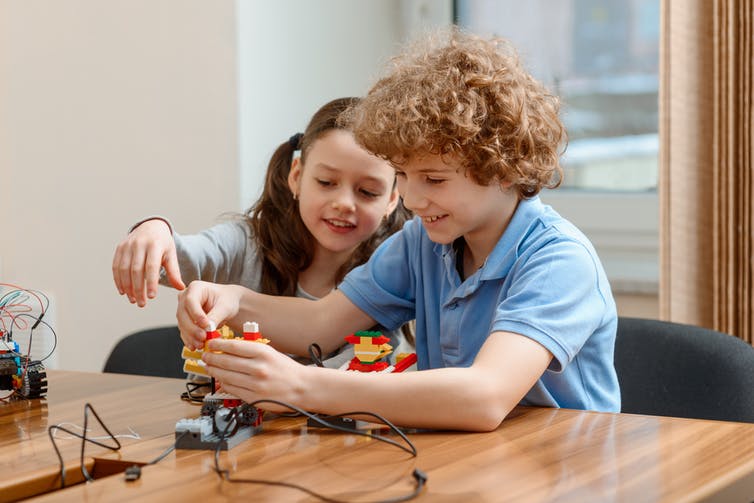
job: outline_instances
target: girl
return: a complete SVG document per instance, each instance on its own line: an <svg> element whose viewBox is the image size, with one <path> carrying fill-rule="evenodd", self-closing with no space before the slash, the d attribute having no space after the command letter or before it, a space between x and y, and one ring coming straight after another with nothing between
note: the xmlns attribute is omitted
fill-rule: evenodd
<svg viewBox="0 0 754 503"><path fill-rule="evenodd" d="M166 219L154 217L139 222L118 246L113 259L113 277L119 293L141 307L156 296L158 281L183 291L186 283L197 279L228 284L237 284L262 293L316 299L332 291L350 269L366 261L378 244L402 226L408 214L400 203L396 187L394 170L389 163L370 154L357 145L351 132L338 125L337 120L343 111L358 102L358 98L340 98L327 103L316 112L303 134L296 134L276 149L269 163L263 194L242 219L222 223L196 235L182 236L174 232ZM327 365L332 367L350 356L345 354ZM400 342L392 333L391 337L394 348ZM294 159L294 153L300 150L300 156ZM166 275L160 278L161 267Z"/></svg>

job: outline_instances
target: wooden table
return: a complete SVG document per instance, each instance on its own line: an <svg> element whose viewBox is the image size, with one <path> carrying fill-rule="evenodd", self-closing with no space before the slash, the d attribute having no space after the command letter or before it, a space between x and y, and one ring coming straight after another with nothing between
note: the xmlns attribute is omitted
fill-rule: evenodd
<svg viewBox="0 0 754 503"><path fill-rule="evenodd" d="M385 444L357 436L306 428L300 418L278 418L265 422L263 432L220 456L222 465L230 467L234 476L295 482L333 498L354 501L371 501L410 493L414 485L410 473L416 466L428 474L427 486L419 500L436 502L515 501L675 501L752 501L754 497L754 424L749 424L536 408L518 408L492 433L429 432L409 435L420 453L417 458ZM222 482L213 470L213 454L207 451L177 451L153 466L144 466L139 481L126 482L122 472L126 465L150 461L173 443L175 420L198 415L199 408L178 399L185 382L178 380L107 374L50 371L48 399L0 404L0 500L7 501L40 493L37 501L222 501L240 498L257 501L313 500L303 493L285 488ZM46 432L49 425L65 422L83 425L83 407L89 401L115 435L136 431L140 439L121 438L123 447L117 454L92 445L87 446L85 462L98 479L59 490L58 462ZM68 481L81 480L79 465L80 440L59 440L68 471Z"/></svg>

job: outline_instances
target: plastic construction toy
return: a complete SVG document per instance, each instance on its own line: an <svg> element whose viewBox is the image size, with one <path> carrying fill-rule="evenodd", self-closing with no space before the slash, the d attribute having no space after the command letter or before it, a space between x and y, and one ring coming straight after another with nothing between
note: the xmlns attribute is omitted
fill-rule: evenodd
<svg viewBox="0 0 754 503"><path fill-rule="evenodd" d="M16 397L26 399L40 398L45 396L47 388L46 372L41 361L32 360L27 356L21 355L18 343L12 340L9 333L0 330L0 390L8 390L12 392L4 398Z"/></svg>
<svg viewBox="0 0 754 503"><path fill-rule="evenodd" d="M260 409L252 408L245 408L242 413L233 416L233 408L241 404L241 400L229 394L215 392L204 397L200 417L193 419L180 419L176 424L175 431L176 449L214 449L226 450L230 449L257 433L261 430L262 414ZM231 407L227 406L228 402L239 402Z"/></svg>
<svg viewBox="0 0 754 503"><path fill-rule="evenodd" d="M205 395L199 417L195 419L181 419L175 424L176 449L213 449L228 450L261 430L263 410L254 408L245 408L242 413L235 415L232 410L244 402L231 394L220 392L222 385L212 380L212 393ZM206 333L205 348L207 341L216 338L236 339L265 344L270 341L263 337L256 322L245 322L243 328L243 337L238 337L225 325L219 330L212 326ZM201 359L204 349L192 351L184 347L181 355L186 361L184 365L184 372L208 376L205 364Z"/></svg>
<svg viewBox="0 0 754 503"><path fill-rule="evenodd" d="M390 339L378 331L359 331L345 337L346 341L353 344L355 357L341 366L339 370L361 372L388 373L397 373L402 372L418 361L415 353L401 353L396 356L396 365L391 365L386 361L377 361L392 353L392 346L388 343ZM342 416L319 416L319 419L337 427L355 430L371 429L375 426L371 423ZM307 425L313 427L322 426L316 421L308 418Z"/></svg>
<svg viewBox="0 0 754 503"><path fill-rule="evenodd" d="M262 337L257 322L246 322L243 326L243 337L236 337L231 329L226 326L222 326L218 331L213 325L206 333L205 346L207 341L218 338L246 340L266 344L270 343L268 339ZM184 346L181 357L185 359L183 368L184 372L191 373L204 376L208 376L204 363L201 358L205 349L191 350Z"/></svg>
<svg viewBox="0 0 754 503"><path fill-rule="evenodd" d="M394 373L403 371L417 361L415 353L402 353L397 355L395 367L386 361L378 361L392 353L392 346L388 343L390 339L378 331L359 331L345 337L346 341L353 344L355 357L339 369L343 370L366 372Z"/></svg>

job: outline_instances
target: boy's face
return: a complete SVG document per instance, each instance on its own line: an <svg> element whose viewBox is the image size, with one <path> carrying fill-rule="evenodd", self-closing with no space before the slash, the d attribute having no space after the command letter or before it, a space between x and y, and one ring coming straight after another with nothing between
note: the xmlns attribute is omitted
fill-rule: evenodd
<svg viewBox="0 0 754 503"><path fill-rule="evenodd" d="M427 155L396 167L397 185L405 206L419 216L431 240L443 244L449 244L463 236L472 254L483 261L490 252L502 234L516 207L518 200L516 193L498 183L482 186L465 174L460 162L445 161L438 155Z"/></svg>

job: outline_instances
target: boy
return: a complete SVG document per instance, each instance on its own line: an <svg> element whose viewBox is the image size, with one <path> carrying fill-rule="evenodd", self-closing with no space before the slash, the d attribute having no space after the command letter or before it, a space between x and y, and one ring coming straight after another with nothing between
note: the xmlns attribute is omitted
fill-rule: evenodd
<svg viewBox="0 0 754 503"><path fill-rule="evenodd" d="M348 274L338 290L317 301L264 296L239 287L196 282L179 295L178 321L184 342L191 347L201 346L209 320L239 325L248 319L257 321L279 351L303 355L311 342L317 341L325 352L337 348L345 335L380 324L390 329L416 318L416 344L419 372L396 374L356 373L302 366L270 347L238 341L211 340L208 347L223 354L204 353L210 374L220 380L226 390L249 402L263 397L285 401L314 412L338 413L350 410L370 410L402 425L484 431L494 430L517 404L613 411L620 410L619 390L612 361L617 320L615 306L602 266L586 237L536 197L541 188L558 186L562 172L557 162L566 137L558 115L558 102L522 68L514 52L501 41L484 39L452 30L439 46L430 40L395 59L392 71L374 85L365 99L348 116L359 144L394 164L404 205L417 215L378 249L367 263Z"/></svg>

